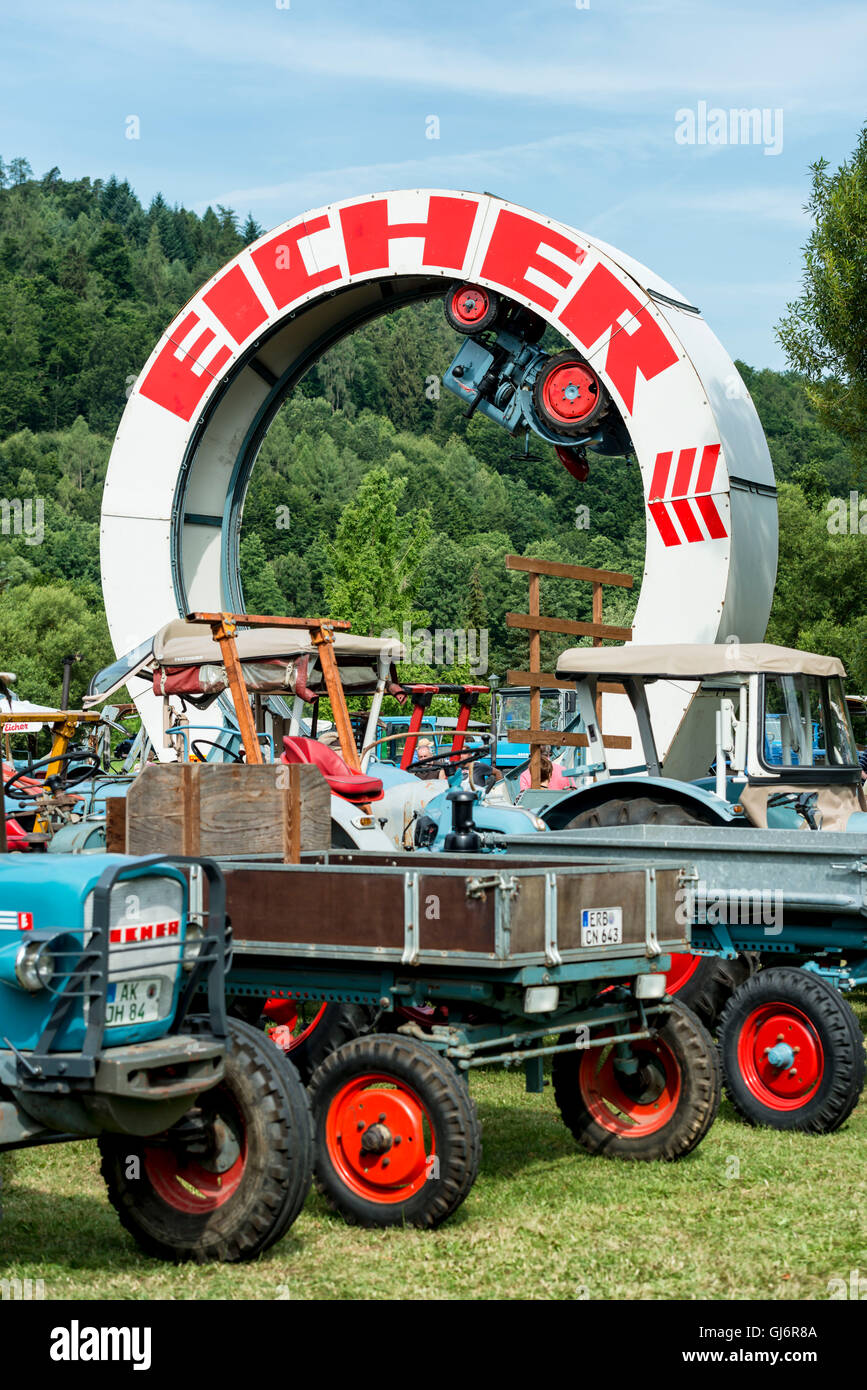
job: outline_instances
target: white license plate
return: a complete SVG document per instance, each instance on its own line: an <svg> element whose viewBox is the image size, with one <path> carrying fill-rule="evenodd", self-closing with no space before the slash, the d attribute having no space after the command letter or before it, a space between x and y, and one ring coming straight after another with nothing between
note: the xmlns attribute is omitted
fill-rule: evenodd
<svg viewBox="0 0 867 1390"><path fill-rule="evenodd" d="M581 945L585 947L596 947L619 944L623 942L622 908L606 908L584 909L581 914Z"/></svg>
<svg viewBox="0 0 867 1390"><path fill-rule="evenodd" d="M163 980L159 977L111 981L108 987L106 1011L106 1026L113 1027L145 1023L158 1020L160 1016L160 1000Z"/></svg>

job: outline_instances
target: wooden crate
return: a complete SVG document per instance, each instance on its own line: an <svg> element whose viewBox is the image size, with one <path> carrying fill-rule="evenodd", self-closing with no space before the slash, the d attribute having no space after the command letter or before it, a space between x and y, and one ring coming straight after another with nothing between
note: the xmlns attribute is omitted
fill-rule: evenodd
<svg viewBox="0 0 867 1390"><path fill-rule="evenodd" d="M126 799L125 849L128 854L174 853L212 855L277 854L287 863L297 863L302 851L321 851L331 847L330 789L318 769L311 765L175 763L148 765L132 785Z"/></svg>

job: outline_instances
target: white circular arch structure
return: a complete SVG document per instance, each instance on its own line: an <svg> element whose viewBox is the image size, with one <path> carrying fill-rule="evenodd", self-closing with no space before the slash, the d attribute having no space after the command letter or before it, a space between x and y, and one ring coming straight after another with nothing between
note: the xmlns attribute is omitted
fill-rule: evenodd
<svg viewBox="0 0 867 1390"><path fill-rule="evenodd" d="M490 195L459 191L403 190L349 199L290 220L241 252L199 291L167 329L138 378L117 432L105 483L101 531L102 581L110 633L117 654L129 651L171 618L195 609L243 611L238 556L243 500L258 449L281 402L323 352L361 323L405 304L443 294L447 283L459 278L490 287L542 316L595 367L627 425L641 470L647 511L645 571L634 626L636 642L758 641L764 636L776 575L777 513L772 464L758 417L736 368L697 310L648 269L595 238ZM690 703L692 687L665 687L654 700L654 721L661 753L670 748ZM159 745L162 724L155 699L145 693L136 700L152 738Z"/></svg>

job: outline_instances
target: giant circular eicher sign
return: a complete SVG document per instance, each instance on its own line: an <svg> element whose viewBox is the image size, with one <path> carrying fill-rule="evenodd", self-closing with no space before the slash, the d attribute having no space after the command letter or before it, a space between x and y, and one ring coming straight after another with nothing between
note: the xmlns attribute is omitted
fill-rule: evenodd
<svg viewBox="0 0 867 1390"><path fill-rule="evenodd" d="M106 612L115 650L128 651L170 619L191 610L243 610L237 554L244 496L259 446L280 403L324 351L363 322L410 302L443 294L455 280L492 290L548 321L581 354L607 389L631 437L641 472L647 509L645 570L634 626L635 642L755 641L763 638L776 577L777 517L772 463L756 412L733 363L695 307L640 263L583 233L492 196L454 191L404 190L350 199L292 219L242 251L200 290L165 331L137 381L118 429L107 474L102 510L101 560ZM654 702L654 722L661 753L669 747L690 703L691 688L667 688ZM162 725L154 697L143 694L136 700L153 739L159 743ZM581 389L564 375L564 391Z"/></svg>

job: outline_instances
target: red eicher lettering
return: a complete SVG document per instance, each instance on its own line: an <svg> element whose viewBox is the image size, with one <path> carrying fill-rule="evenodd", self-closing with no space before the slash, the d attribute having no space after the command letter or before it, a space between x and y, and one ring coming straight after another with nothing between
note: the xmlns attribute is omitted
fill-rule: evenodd
<svg viewBox="0 0 867 1390"><path fill-rule="evenodd" d="M544 247L559 251L580 266L587 253L568 238L517 213L500 210L481 271L481 275L525 296L543 308L551 310L556 306L557 298L525 278L527 270L533 269L566 288L572 279L572 273L544 256Z"/></svg>
<svg viewBox="0 0 867 1390"><path fill-rule="evenodd" d="M190 348L179 359L177 343L183 340L200 320L193 310L181 322L175 333L175 341L169 340L163 347L140 388L141 394L185 421L189 421L196 407L222 367L231 355L231 348L222 346L204 370L195 371L199 355L217 336L206 327Z"/></svg>
<svg viewBox="0 0 867 1390"><path fill-rule="evenodd" d="M155 926L155 933L157 938L163 938L166 934L166 923L160 923Z"/></svg>
<svg viewBox="0 0 867 1390"><path fill-rule="evenodd" d="M240 267L235 264L203 297L205 302L232 337L236 344L240 344L266 320L267 313Z"/></svg>
<svg viewBox="0 0 867 1390"><path fill-rule="evenodd" d="M125 929L124 936L124 942L127 943L136 941L137 937L137 928L133 926Z"/></svg>
<svg viewBox="0 0 867 1390"><path fill-rule="evenodd" d="M341 274L339 265L311 273L307 271L299 246L300 241L330 227L329 218L324 215L280 233L252 253L252 258L277 308L281 309L311 290L340 278Z"/></svg>
<svg viewBox="0 0 867 1390"><path fill-rule="evenodd" d="M110 932L110 942L113 944L121 944L121 931L118 929L112 929Z"/></svg>
<svg viewBox="0 0 867 1390"><path fill-rule="evenodd" d="M18 915L18 921L19 929L24 931L33 930L33 917L31 912L20 912Z"/></svg>
<svg viewBox="0 0 867 1390"><path fill-rule="evenodd" d="M349 271L352 275L389 267L389 242L394 239L424 238L423 264L461 271L465 258L478 204L471 200L438 196L430 196L428 220L424 222L391 224L388 219L388 202L385 198L354 205L340 210L340 215Z"/></svg>
<svg viewBox="0 0 867 1390"><path fill-rule="evenodd" d="M167 923L168 935L173 936L179 935L180 924L179 920L175 920Z"/></svg>
<svg viewBox="0 0 867 1390"><path fill-rule="evenodd" d="M627 410L631 413L633 409L637 377L639 372L645 380L650 380L677 361L677 354L651 314L607 268L601 264L594 267L560 314L561 323L587 348L595 344L608 329L612 330L606 357L606 374L620 394ZM618 321L625 312L634 318L627 331Z"/></svg>
<svg viewBox="0 0 867 1390"><path fill-rule="evenodd" d="M153 926L149 924L141 926L139 934L139 939L142 941L150 941L153 937Z"/></svg>

